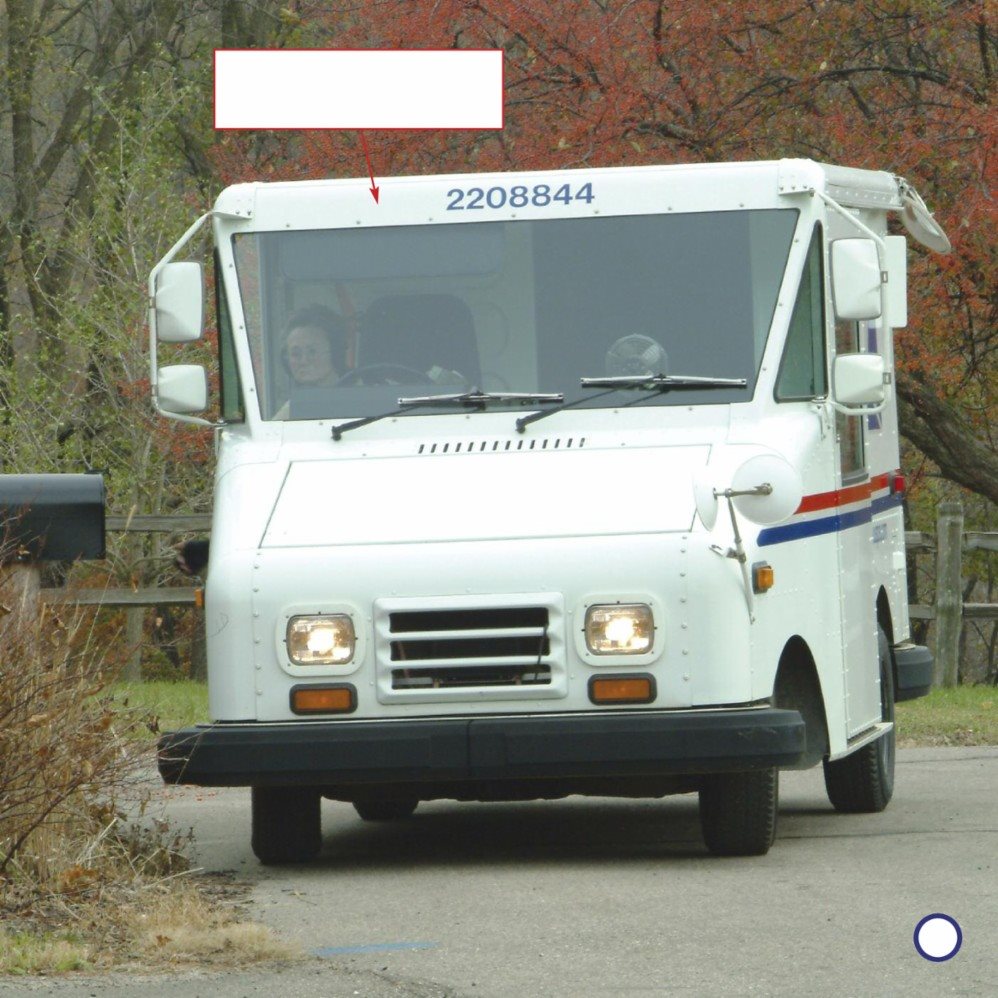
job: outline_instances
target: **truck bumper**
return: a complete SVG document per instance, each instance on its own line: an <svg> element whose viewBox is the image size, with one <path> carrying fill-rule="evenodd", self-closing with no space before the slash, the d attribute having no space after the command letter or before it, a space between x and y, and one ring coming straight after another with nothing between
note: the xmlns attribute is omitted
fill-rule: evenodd
<svg viewBox="0 0 998 998"><path fill-rule="evenodd" d="M928 647L909 644L894 647L894 655L897 672L897 680L895 697L896 703L924 696L930 691L933 675L933 656Z"/></svg>
<svg viewBox="0 0 998 998"><path fill-rule="evenodd" d="M282 723L216 723L165 734L159 741L158 766L164 782L208 786L325 786L592 778L744 771L796 764L805 750L805 724L797 711L765 707L721 710L453 718L376 721L347 720Z"/></svg>

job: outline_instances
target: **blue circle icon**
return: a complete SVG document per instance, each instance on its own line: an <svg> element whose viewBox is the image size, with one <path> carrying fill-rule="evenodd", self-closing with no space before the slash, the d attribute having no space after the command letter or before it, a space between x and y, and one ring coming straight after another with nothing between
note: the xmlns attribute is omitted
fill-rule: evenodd
<svg viewBox="0 0 998 998"><path fill-rule="evenodd" d="M963 934L960 926L955 919L945 913L933 913L922 918L915 927L913 940L916 951L925 959L934 962L946 962L957 954L962 946Z"/></svg>

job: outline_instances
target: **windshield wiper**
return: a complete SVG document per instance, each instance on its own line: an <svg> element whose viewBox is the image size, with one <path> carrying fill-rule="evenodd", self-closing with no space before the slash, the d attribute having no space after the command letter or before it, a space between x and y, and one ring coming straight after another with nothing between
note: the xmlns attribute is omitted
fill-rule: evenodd
<svg viewBox="0 0 998 998"><path fill-rule="evenodd" d="M594 378L580 378L580 385L584 388L606 388L606 391L593 395L588 395L552 409L534 413L529 416L519 418L516 422L516 430L522 434L527 425L566 409L575 407L620 390L643 389L648 393L667 392L665 391L739 387L746 387L748 380L689 376L682 375L672 376L659 374Z"/></svg>
<svg viewBox="0 0 998 998"><path fill-rule="evenodd" d="M559 403L564 400L563 394L512 393L496 393L482 392L476 387L466 393L417 397L403 397L398 399L398 407L388 412L358 419L339 424L332 428L332 438L338 441L345 432L370 424L379 420L403 413L413 408L424 406L438 406L457 405L484 410L488 404L516 402L527 404Z"/></svg>
<svg viewBox="0 0 998 998"><path fill-rule="evenodd" d="M623 389L640 389L663 392L672 390L747 387L747 379L741 378L734 379L724 378L658 374L656 375L630 375L600 378L580 378L581 387L607 387Z"/></svg>
<svg viewBox="0 0 998 998"><path fill-rule="evenodd" d="M490 403L519 402L525 404L559 403L564 401L564 395L560 393L541 394L537 393L500 393L482 392L477 388L461 394L439 395L420 397L405 397L398 400L401 407L454 404L483 409Z"/></svg>

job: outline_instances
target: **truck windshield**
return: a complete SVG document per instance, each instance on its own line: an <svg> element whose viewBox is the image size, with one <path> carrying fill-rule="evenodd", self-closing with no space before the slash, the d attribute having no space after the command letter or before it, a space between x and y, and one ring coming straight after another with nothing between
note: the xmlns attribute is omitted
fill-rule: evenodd
<svg viewBox="0 0 998 998"><path fill-rule="evenodd" d="M244 233L234 236L234 254L262 415L268 419L309 419L371 416L394 406L400 396L454 395L470 391L559 394L578 408L616 405L630 391L594 393L580 387L580 378L697 374L715 379L744 379L745 385L648 394L638 405L659 406L746 401L751 398L797 221L796 209L688 213ZM454 410L423 405L406 413L415 416ZM522 412L523 402L510 399L505 407Z"/></svg>

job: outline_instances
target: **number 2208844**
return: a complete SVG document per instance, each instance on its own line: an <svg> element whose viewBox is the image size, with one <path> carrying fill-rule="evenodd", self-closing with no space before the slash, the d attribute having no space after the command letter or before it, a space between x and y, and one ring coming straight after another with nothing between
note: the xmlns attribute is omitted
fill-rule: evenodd
<svg viewBox="0 0 998 998"><path fill-rule="evenodd" d="M455 188L447 191L448 200L447 211L499 209L531 206L544 207L553 204L570 205L574 202L592 203L595 198L591 183L587 182L575 188L566 183L556 187L546 184L502 186L494 186L487 188L473 187L465 189Z"/></svg>

